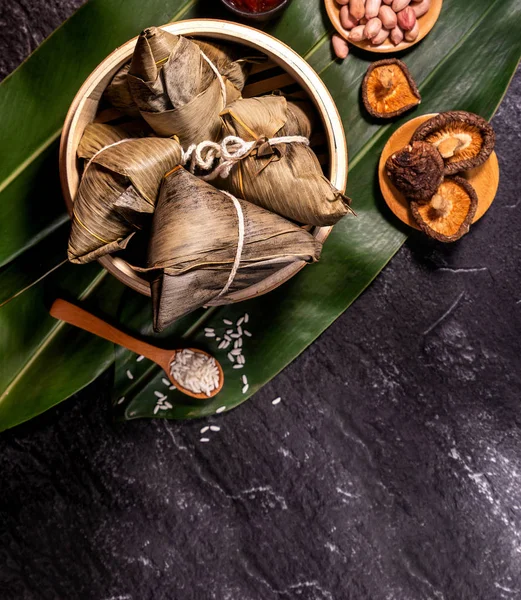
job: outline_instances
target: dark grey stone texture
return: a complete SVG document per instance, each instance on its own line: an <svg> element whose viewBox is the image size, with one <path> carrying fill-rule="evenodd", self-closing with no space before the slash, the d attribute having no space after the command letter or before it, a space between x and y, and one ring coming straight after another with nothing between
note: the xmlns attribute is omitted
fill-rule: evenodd
<svg viewBox="0 0 521 600"><path fill-rule="evenodd" d="M493 600L521 598L521 169L521 76L519 72L494 121L502 170L500 192L490 212L461 243L444 246L414 235L368 290L310 349L238 411L210 420L221 425L208 444L198 443L201 423L134 422L113 424L107 394L109 375L47 414L0 436L0 599L9 600ZM73 0L3 0L0 24L0 72L6 74L81 1ZM283 398L278 406L270 404L277 395Z"/></svg>

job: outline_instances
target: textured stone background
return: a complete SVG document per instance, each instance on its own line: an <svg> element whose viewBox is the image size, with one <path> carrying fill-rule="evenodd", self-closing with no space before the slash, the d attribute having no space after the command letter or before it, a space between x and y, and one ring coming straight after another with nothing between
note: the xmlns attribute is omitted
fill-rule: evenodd
<svg viewBox="0 0 521 600"><path fill-rule="evenodd" d="M198 443L200 423L135 422L112 424L107 395L108 377L34 421L0 436L0 599L5 600L505 600L521 598L521 253L520 230L521 77L519 73L494 121L502 170L501 190L491 211L463 242L446 247L413 237L355 305L289 368L239 410L214 420L222 427L206 445ZM82 0L0 0L0 76L8 73L79 5ZM272 407L271 400L280 394L283 403Z"/></svg>

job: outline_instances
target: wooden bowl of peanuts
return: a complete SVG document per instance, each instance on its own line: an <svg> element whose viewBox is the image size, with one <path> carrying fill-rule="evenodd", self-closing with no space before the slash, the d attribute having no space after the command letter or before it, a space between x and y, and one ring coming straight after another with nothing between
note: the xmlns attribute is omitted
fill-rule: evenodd
<svg viewBox="0 0 521 600"><path fill-rule="evenodd" d="M442 7L443 0L325 0L325 4L328 15L334 27L341 36L355 46L368 51L378 53L389 53L404 50L418 43L431 31L439 17Z"/></svg>

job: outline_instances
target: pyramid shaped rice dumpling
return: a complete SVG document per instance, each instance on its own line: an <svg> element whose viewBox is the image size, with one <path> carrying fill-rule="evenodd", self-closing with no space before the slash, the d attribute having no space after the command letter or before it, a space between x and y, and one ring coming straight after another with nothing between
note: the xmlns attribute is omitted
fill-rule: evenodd
<svg viewBox="0 0 521 600"><path fill-rule="evenodd" d="M235 165L227 178L214 180L215 185L266 209L300 223L322 226L333 225L349 211L349 199L340 191L336 189L324 175L320 164L313 150L305 143L293 142L270 147L264 144ZM287 136L310 137L312 124L304 103L289 102L282 96L273 95L256 98L239 99L222 112L224 135L238 136L247 142Z"/></svg>
<svg viewBox="0 0 521 600"><path fill-rule="evenodd" d="M90 133L88 140L80 144L79 155L89 158L73 206L72 224L69 240L68 257L71 262L79 264L95 260L105 255L125 248L135 232L142 228L145 218L151 219L163 175L181 162L182 151L178 142L172 139L152 138L120 139L124 133L115 128L97 125ZM96 151L97 144L111 143Z"/></svg>
<svg viewBox="0 0 521 600"><path fill-rule="evenodd" d="M161 189L154 216L149 250L148 269L152 277L151 287L154 312L154 329L160 331L178 318L206 304L225 304L229 294L256 283L285 266L297 261L315 262L320 256L321 244L305 230L281 217L217 189L192 175L182 167L178 167L166 176Z"/></svg>

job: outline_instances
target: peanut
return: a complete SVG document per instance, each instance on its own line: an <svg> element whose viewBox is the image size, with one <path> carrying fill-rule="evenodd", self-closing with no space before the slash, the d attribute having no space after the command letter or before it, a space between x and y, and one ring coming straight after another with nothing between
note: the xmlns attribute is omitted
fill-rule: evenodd
<svg viewBox="0 0 521 600"><path fill-rule="evenodd" d="M338 34L335 33L332 38L332 43L333 49L336 55L340 59L344 59L348 56L349 50L347 41Z"/></svg>
<svg viewBox="0 0 521 600"><path fill-rule="evenodd" d="M420 29L418 20L416 20L415 24L411 30L405 32L405 39L407 42L411 42L415 41L418 37L419 33L419 29Z"/></svg>
<svg viewBox="0 0 521 600"><path fill-rule="evenodd" d="M390 38L393 44L396 45L400 44L403 41L404 37L404 32L397 26L393 28L390 34Z"/></svg>
<svg viewBox="0 0 521 600"><path fill-rule="evenodd" d="M417 21L416 16L412 8L409 7L409 6L397 13L397 21L398 25L404 32L409 31L413 29Z"/></svg>
<svg viewBox="0 0 521 600"><path fill-rule="evenodd" d="M350 0L349 6L352 17L358 21L365 15L365 0Z"/></svg>
<svg viewBox="0 0 521 600"><path fill-rule="evenodd" d="M382 44L387 40L390 34L390 32L388 29L382 28L378 34L371 40L372 45L377 46L381 45Z"/></svg>
<svg viewBox="0 0 521 600"><path fill-rule="evenodd" d="M414 11L417 18L421 17L427 13L431 6L431 0L421 0L418 2L416 2L411 5L411 7Z"/></svg>
<svg viewBox="0 0 521 600"><path fill-rule="evenodd" d="M392 5L392 9L397 13L404 9L406 7L410 4L411 0L393 0Z"/></svg>
<svg viewBox="0 0 521 600"><path fill-rule="evenodd" d="M382 22L376 17L369 20L365 26L364 34L367 39L372 39L379 34L382 28Z"/></svg>
<svg viewBox="0 0 521 600"><path fill-rule="evenodd" d="M382 22L384 28L391 30L397 25L397 17L395 13L390 6L383 5L379 11L378 16Z"/></svg>
<svg viewBox="0 0 521 600"><path fill-rule="evenodd" d="M365 9L365 18L370 19L377 17L381 4L381 0L366 0Z"/></svg>
<svg viewBox="0 0 521 600"><path fill-rule="evenodd" d="M355 20L349 12L348 6L343 6L340 11L340 19L342 27L347 30L351 29L357 25L357 20Z"/></svg>
<svg viewBox="0 0 521 600"><path fill-rule="evenodd" d="M364 31L365 27L364 25L358 25L351 30L349 36L349 40L353 42L359 42L365 39Z"/></svg>

